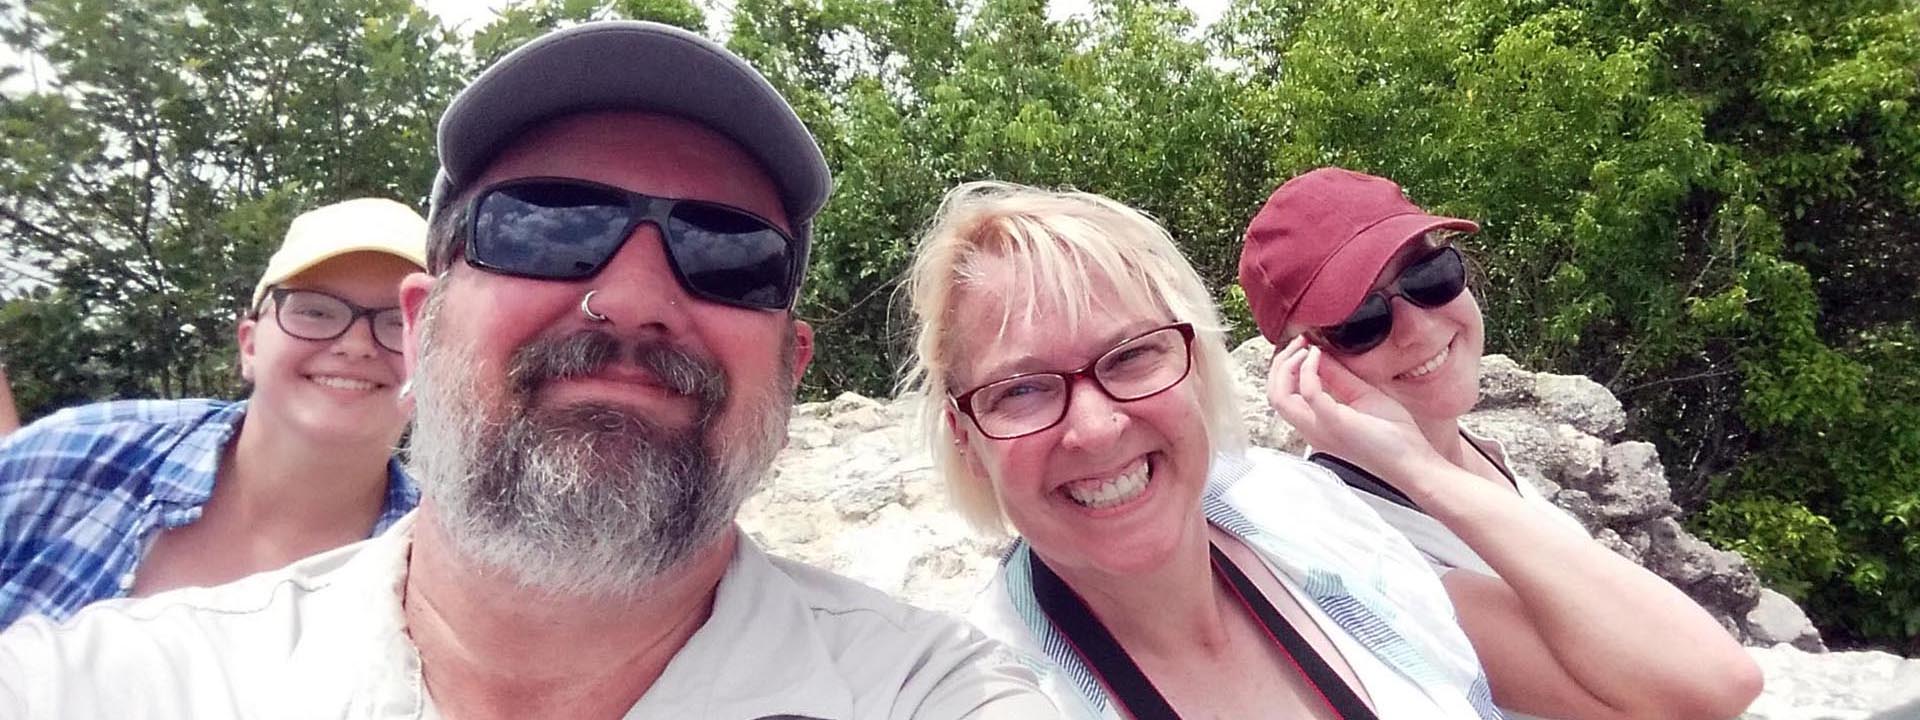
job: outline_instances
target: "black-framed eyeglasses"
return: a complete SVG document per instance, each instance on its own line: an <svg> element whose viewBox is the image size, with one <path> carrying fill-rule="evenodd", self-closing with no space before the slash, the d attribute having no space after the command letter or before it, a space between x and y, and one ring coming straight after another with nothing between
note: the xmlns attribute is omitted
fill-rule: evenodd
<svg viewBox="0 0 1920 720"><path fill-rule="evenodd" d="M1384 342L1392 331L1391 297L1402 297L1415 306L1428 309L1440 307L1460 296L1467 284L1464 260L1456 248L1448 246L1439 249L1402 269L1398 276L1384 288L1368 293L1354 311L1340 324L1308 329L1307 334L1314 343L1343 354L1354 355L1364 354Z"/></svg>
<svg viewBox="0 0 1920 720"><path fill-rule="evenodd" d="M1196 333L1192 325L1184 322L1160 327L1124 340L1085 366L1071 371L1023 373L991 382L949 398L954 410L970 418L981 433L992 439L1011 439L1044 431L1059 423L1066 415L1074 382L1083 376L1116 402L1130 402L1154 396L1182 382L1191 370L1191 345Z"/></svg>
<svg viewBox="0 0 1920 720"><path fill-rule="evenodd" d="M399 306L376 308L364 307L329 293L317 290L276 287L268 292L274 306L273 313L276 323L288 335L309 341L329 341L341 337L362 317L367 317L375 344L388 352L401 353L404 342L404 319Z"/></svg>
<svg viewBox="0 0 1920 720"><path fill-rule="evenodd" d="M468 264L492 272L535 279L576 280L596 276L642 222L650 222L660 229L669 266L682 289L696 297L730 306L763 309L788 309L795 299L803 270L805 250L797 240L766 219L736 207L695 200L655 197L612 186L571 178L522 178L486 187L472 200L464 251Z"/></svg>

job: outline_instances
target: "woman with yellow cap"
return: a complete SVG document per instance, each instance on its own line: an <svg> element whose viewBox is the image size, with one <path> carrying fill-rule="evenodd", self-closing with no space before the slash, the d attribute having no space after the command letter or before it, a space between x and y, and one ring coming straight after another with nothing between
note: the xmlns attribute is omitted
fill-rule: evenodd
<svg viewBox="0 0 1920 720"><path fill-rule="evenodd" d="M253 386L248 400L232 402L210 399L112 401L63 410L10 434L0 446L0 628L29 613L63 618L96 600L225 582L377 534L417 504L417 492L392 454L407 424L400 396L403 380L398 280L424 266L425 221L405 205L382 199L356 199L312 210L294 220L236 329L241 374Z"/></svg>

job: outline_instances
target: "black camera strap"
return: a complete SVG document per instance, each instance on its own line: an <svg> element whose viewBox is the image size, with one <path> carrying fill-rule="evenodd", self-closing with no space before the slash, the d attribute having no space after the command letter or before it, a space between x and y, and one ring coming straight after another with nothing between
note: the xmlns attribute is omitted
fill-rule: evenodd
<svg viewBox="0 0 1920 720"><path fill-rule="evenodd" d="M1078 595L1035 555L1031 555L1033 590L1039 606L1128 715L1137 720L1178 720L1178 714ZM1374 713L1239 568L1216 546L1210 547L1215 575L1224 575L1240 601L1261 621L1269 636L1293 662L1305 680L1342 720L1378 720Z"/></svg>

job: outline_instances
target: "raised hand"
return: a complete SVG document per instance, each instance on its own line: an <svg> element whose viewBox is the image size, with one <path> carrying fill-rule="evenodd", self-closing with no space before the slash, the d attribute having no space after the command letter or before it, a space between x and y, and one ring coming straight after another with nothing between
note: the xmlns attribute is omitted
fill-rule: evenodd
<svg viewBox="0 0 1920 720"><path fill-rule="evenodd" d="M1274 356L1270 369L1267 390L1270 405L1302 434L1310 445L1378 472L1411 459L1438 459L1436 454L1404 406L1355 375L1335 358L1326 357L1320 348L1308 345L1302 337L1297 337Z"/></svg>

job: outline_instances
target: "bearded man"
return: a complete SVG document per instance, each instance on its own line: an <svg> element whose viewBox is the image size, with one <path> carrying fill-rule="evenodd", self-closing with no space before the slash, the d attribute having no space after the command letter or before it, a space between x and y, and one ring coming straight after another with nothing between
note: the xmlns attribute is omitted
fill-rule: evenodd
<svg viewBox="0 0 1920 720"><path fill-rule="evenodd" d="M906 606L842 577L768 556L737 531L732 518L781 448L795 385L812 355L812 329L792 316L816 215L832 184L816 143L784 100L742 60L695 34L648 22L595 22L554 32L508 54L450 104L438 130L441 167L429 211L428 270L400 283L416 417L411 465L424 496L419 510L383 536L226 586L97 605L63 626L28 621L0 636L0 717L677 718L1030 718L1055 716L1026 669L960 621Z"/></svg>

